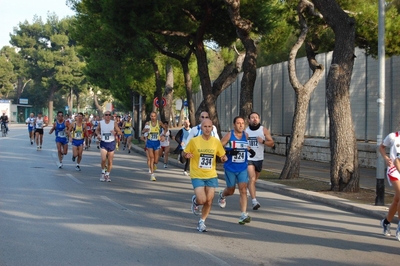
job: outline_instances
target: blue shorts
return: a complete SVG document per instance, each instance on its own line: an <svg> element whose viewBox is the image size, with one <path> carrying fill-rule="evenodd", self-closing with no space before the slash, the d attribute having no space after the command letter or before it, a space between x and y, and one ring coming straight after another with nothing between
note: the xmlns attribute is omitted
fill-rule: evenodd
<svg viewBox="0 0 400 266"><path fill-rule="evenodd" d="M247 169L240 172L232 172L225 170L225 178L227 187L230 188L235 187L236 183L248 183L248 173Z"/></svg>
<svg viewBox="0 0 400 266"><path fill-rule="evenodd" d="M116 145L115 141L110 142L106 142L102 141L100 143L100 147L101 149L105 149L108 152L113 152L115 149Z"/></svg>
<svg viewBox="0 0 400 266"><path fill-rule="evenodd" d="M146 143L146 148L148 149L159 150L160 148L160 142L159 140L155 141L153 141L147 140Z"/></svg>
<svg viewBox="0 0 400 266"><path fill-rule="evenodd" d="M84 139L72 139L72 145L78 147L83 145L84 141Z"/></svg>
<svg viewBox="0 0 400 266"><path fill-rule="evenodd" d="M205 179L197 178L193 178L191 179L194 190L195 189L198 187L212 187L217 188L218 186L218 179L216 176L215 178Z"/></svg>
<svg viewBox="0 0 400 266"><path fill-rule="evenodd" d="M28 132L33 132L34 131L34 127L29 127L28 125Z"/></svg>
<svg viewBox="0 0 400 266"><path fill-rule="evenodd" d="M68 138L66 138L56 137L55 142L58 143L62 143L60 144L64 145L68 144L69 141Z"/></svg>
<svg viewBox="0 0 400 266"><path fill-rule="evenodd" d="M124 134L124 137L127 138L133 135L131 134Z"/></svg>

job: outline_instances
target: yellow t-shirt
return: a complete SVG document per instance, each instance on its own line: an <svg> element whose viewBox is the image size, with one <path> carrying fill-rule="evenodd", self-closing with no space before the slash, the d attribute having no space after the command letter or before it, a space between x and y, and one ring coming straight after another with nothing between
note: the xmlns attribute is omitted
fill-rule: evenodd
<svg viewBox="0 0 400 266"><path fill-rule="evenodd" d="M152 126L151 120L149 124L150 126L150 130L148 136L148 140L155 141L159 140L160 138L160 127L158 121L157 121L155 126Z"/></svg>
<svg viewBox="0 0 400 266"><path fill-rule="evenodd" d="M209 140L204 140L202 136L198 136L191 139L185 148L184 152L193 154L193 158L190 159L190 174L191 178L209 179L217 177L216 164L216 156L222 157L226 153L220 141L216 138L211 136Z"/></svg>
<svg viewBox="0 0 400 266"><path fill-rule="evenodd" d="M132 133L131 126L132 128L132 123L130 122L125 122L124 133L125 134L127 134L128 135Z"/></svg>
<svg viewBox="0 0 400 266"><path fill-rule="evenodd" d="M72 134L72 138L78 140L82 139L84 138L83 129L83 125L79 126L76 124L75 123L74 128Z"/></svg>

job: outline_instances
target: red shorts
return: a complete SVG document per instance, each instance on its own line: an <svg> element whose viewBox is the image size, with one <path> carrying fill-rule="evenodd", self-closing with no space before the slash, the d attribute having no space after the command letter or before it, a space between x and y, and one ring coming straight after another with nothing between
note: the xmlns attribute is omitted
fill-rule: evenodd
<svg viewBox="0 0 400 266"><path fill-rule="evenodd" d="M395 166L393 166L387 170L387 175L390 181L399 181L400 179L400 174L397 170Z"/></svg>

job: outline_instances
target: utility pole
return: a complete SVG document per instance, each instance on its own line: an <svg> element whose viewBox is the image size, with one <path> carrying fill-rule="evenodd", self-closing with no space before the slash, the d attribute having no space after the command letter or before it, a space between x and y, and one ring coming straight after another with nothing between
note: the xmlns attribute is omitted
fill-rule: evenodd
<svg viewBox="0 0 400 266"><path fill-rule="evenodd" d="M378 104L378 127L377 138L377 156L376 179L377 180L376 187L376 191L375 206L384 206L385 185L384 184L385 171L384 162L382 157L379 152L378 147L382 142L383 136L384 119L385 103L385 0L379 0L378 29L378 52L379 74L379 90L377 102Z"/></svg>

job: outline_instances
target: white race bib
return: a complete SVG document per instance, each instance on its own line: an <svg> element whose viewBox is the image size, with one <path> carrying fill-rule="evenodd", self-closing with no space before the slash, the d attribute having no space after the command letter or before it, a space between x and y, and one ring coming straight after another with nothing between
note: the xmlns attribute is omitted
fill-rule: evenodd
<svg viewBox="0 0 400 266"><path fill-rule="evenodd" d="M210 154L200 154L199 163L198 167L201 169L212 169L212 167L214 156Z"/></svg>
<svg viewBox="0 0 400 266"><path fill-rule="evenodd" d="M237 163L241 163L245 162L245 151L241 151L237 154L238 155L232 156L232 162Z"/></svg>

